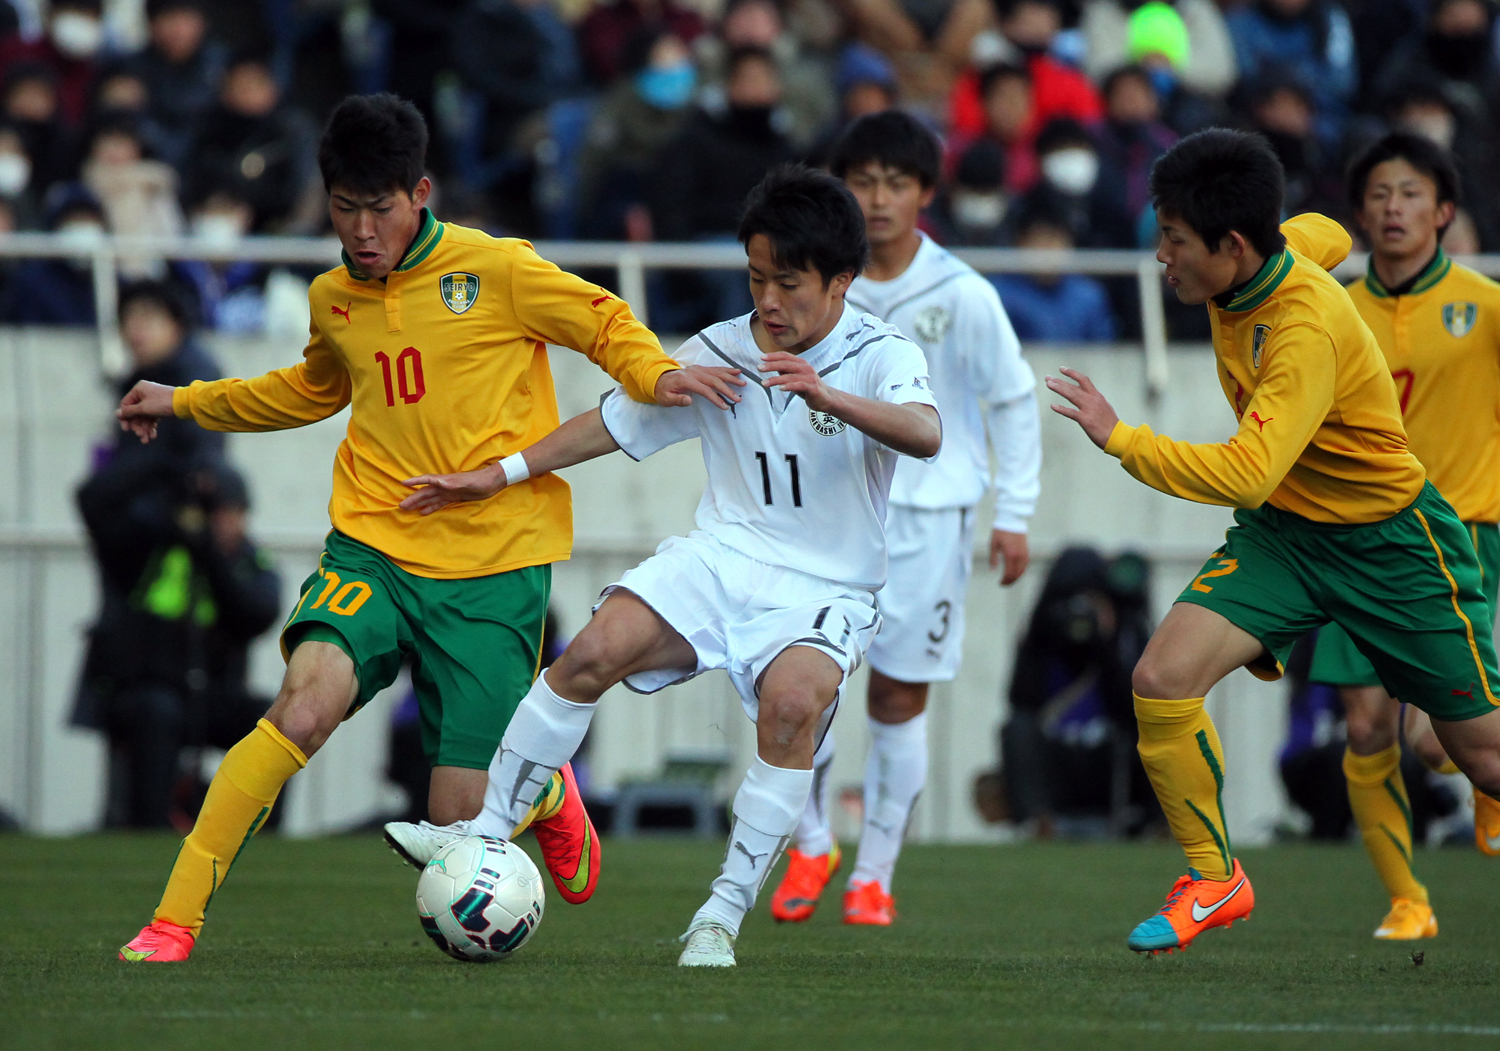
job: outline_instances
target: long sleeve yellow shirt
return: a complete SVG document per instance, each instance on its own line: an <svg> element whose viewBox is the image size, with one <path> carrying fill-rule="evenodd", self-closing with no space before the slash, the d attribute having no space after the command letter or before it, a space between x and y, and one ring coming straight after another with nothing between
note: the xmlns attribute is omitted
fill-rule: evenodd
<svg viewBox="0 0 1500 1051"><path fill-rule="evenodd" d="M454 504L426 517L396 506L412 491L401 482L418 474L470 471L524 449L559 425L546 344L578 349L622 384L633 399L650 402L659 376L678 367L621 300L540 258L528 243L438 222L424 209L421 227L401 263L384 282L365 278L350 261L316 278L310 288L311 332L301 363L254 378L195 383L174 393L174 413L215 431L266 431L299 427L328 417L353 404L347 432L336 454L329 514L335 529L378 550L412 574L433 578L475 577L566 559L572 550L571 490L552 473L504 489L492 499Z"/></svg>
<svg viewBox="0 0 1500 1051"><path fill-rule="evenodd" d="M1387 290L1374 271L1348 288L1352 301L1375 337L1395 381L1411 450L1426 468L1428 477L1466 522L1500 522L1500 284L1449 260L1440 249L1433 261L1405 289Z"/></svg>
<svg viewBox="0 0 1500 1051"><path fill-rule="evenodd" d="M1374 338L1343 287L1326 271L1346 257L1352 242L1341 226L1320 215L1306 214L1285 222L1286 249L1267 260L1255 277L1226 304L1208 304L1220 382L1240 424L1226 443L1192 444L1157 435L1148 427L1117 424L1105 447L1134 477L1161 491L1199 502L1253 509L1266 503L1317 522L1359 524L1387 519L1416 500L1425 479L1423 467L1407 447L1396 391Z"/></svg>

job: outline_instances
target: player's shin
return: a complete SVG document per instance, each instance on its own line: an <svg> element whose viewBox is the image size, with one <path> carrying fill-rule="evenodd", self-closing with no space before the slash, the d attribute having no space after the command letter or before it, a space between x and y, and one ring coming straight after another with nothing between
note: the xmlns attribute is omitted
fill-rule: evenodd
<svg viewBox="0 0 1500 1051"><path fill-rule="evenodd" d="M240 850L264 822L284 783L308 762L300 749L263 718L252 732L228 751L212 781L192 831L184 840L154 917L196 931L201 928L208 902L223 881Z"/></svg>
<svg viewBox="0 0 1500 1051"><path fill-rule="evenodd" d="M927 715L924 711L904 723L888 724L869 719L872 743L865 770L864 793L864 822L855 866L850 878L850 886L876 879L884 892L890 893L892 877L912 809L925 784L928 768Z"/></svg>
<svg viewBox="0 0 1500 1051"><path fill-rule="evenodd" d="M1233 867L1230 843L1222 805L1223 755L1217 732L1204 708L1204 698L1169 700L1144 698L1135 694L1134 702L1139 732L1138 752L1173 833L1192 865L1206 880L1228 880Z"/></svg>
<svg viewBox="0 0 1500 1051"><path fill-rule="evenodd" d="M507 727L500 746L491 762L483 810L475 822L480 832L509 840L526 820L538 796L556 772L571 759L584 738L597 705L575 703L562 698L547 686L545 673L538 676Z"/></svg>
<svg viewBox="0 0 1500 1051"><path fill-rule="evenodd" d="M1427 889L1416 880L1412 870L1412 831L1410 806L1400 768L1400 744L1394 745L1371 756L1360 756L1346 749L1343 761L1351 809L1367 851L1390 897L1427 902Z"/></svg>
<svg viewBox="0 0 1500 1051"><path fill-rule="evenodd" d="M797 825L793 841L798 851L811 857L818 857L830 853L833 843L828 808L830 789L829 775L835 754L835 741L830 729L824 736L815 753L813 761L813 782L802 816Z"/></svg>
<svg viewBox="0 0 1500 1051"><path fill-rule="evenodd" d="M710 919L737 935L744 916L752 909L761 888L803 813L812 785L813 771L773 767L757 756L742 782L733 804L734 821L720 875L713 881L711 896L695 916L694 922Z"/></svg>

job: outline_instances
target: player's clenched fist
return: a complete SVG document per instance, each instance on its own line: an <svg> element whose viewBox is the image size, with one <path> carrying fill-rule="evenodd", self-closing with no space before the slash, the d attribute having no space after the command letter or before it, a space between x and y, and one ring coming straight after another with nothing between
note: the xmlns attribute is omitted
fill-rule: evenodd
<svg viewBox="0 0 1500 1051"><path fill-rule="evenodd" d="M116 415L122 429L133 432L143 444L156 437L158 419L173 416L173 399L174 387L142 380L134 385L122 399Z"/></svg>

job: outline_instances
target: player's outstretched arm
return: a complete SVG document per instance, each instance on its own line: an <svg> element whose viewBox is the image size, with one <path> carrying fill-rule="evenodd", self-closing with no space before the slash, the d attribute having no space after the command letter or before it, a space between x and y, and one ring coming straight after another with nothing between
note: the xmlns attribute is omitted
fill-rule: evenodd
<svg viewBox="0 0 1500 1051"><path fill-rule="evenodd" d="M515 456L473 471L444 475L423 475L408 479L403 483L418 490L401 501L399 507L427 515L449 504L489 498L510 484L557 470L616 451L619 447L603 424L600 410L596 408L568 421L520 453L524 469L515 462Z"/></svg>
<svg viewBox="0 0 1500 1051"><path fill-rule="evenodd" d="M892 403L858 396L827 385L809 363L799 355L778 351L766 355L762 360L761 371L775 374L766 380L767 386L800 395L810 408L832 415L895 451L921 459L931 459L940 451L942 440L941 420L937 411L929 405L921 403Z"/></svg>
<svg viewBox="0 0 1500 1051"><path fill-rule="evenodd" d="M116 411L121 429L135 434L143 444L157 437L157 420L174 416L173 401L175 387L147 381L139 381L125 395Z"/></svg>

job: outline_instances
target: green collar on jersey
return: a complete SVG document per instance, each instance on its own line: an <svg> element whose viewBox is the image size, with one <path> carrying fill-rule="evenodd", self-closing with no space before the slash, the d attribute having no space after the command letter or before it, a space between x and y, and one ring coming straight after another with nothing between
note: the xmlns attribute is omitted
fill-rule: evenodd
<svg viewBox="0 0 1500 1051"><path fill-rule="evenodd" d="M1248 312L1262 305L1276 290L1292 269L1293 261L1290 251L1284 249L1267 259L1257 272L1221 309L1232 312Z"/></svg>
<svg viewBox="0 0 1500 1051"><path fill-rule="evenodd" d="M1365 282L1367 289L1377 298L1387 298L1426 292L1434 287L1446 277L1452 268L1452 261L1439 246L1431 262L1402 285L1390 290L1380 280L1375 269L1373 252L1370 257Z"/></svg>
<svg viewBox="0 0 1500 1051"><path fill-rule="evenodd" d="M418 230L393 272L404 272L414 269L428 258L442 238L445 230L445 224L437 221L428 208L422 207L421 218ZM370 280L368 276L356 266L346 252L341 252L343 262L352 277L358 280Z"/></svg>

